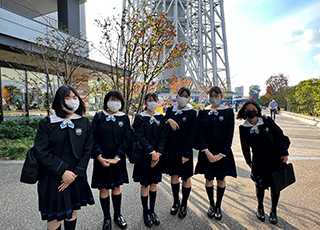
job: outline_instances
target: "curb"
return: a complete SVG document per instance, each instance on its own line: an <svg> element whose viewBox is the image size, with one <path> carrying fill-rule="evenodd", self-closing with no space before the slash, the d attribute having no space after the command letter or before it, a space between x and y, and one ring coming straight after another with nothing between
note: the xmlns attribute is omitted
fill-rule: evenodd
<svg viewBox="0 0 320 230"><path fill-rule="evenodd" d="M310 116L311 117L304 115L302 115L290 112L285 111L281 111L281 115L292 118L298 120L299 120L306 123L316 127L320 128L320 120L319 118L315 118Z"/></svg>

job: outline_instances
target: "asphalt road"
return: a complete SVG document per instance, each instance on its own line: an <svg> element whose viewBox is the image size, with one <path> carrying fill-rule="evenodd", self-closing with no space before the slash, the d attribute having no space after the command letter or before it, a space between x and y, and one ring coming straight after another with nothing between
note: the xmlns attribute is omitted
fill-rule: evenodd
<svg viewBox="0 0 320 230"><path fill-rule="evenodd" d="M161 221L160 226L153 226L154 229L195 230L220 229L320 229L320 185L319 181L320 163L320 129L293 119L279 115L275 120L278 124L290 138L292 143L289 150L290 154L289 161L293 163L297 182L281 192L278 208L278 217L279 221L277 225L273 225L268 222L268 217L270 206L270 193L266 190L265 203L265 210L267 217L265 222L260 222L255 215L257 204L254 184L249 178L249 169L242 157L238 132L238 126L242 122L236 121L235 134L233 148L237 166L238 178L227 177L227 186L222 205L223 219L219 221L207 218L206 213L209 206L203 182L203 175L192 176L192 190L188 205L188 216L181 221L177 216L171 216L169 211L173 201L171 196L170 177L164 176L162 181L158 186L156 212ZM0 166L0 229L7 230L46 229L46 222L42 221L37 208L37 196L36 185L29 185L18 182L22 165L21 161L13 162L1 161ZM128 223L128 229L146 229L143 222L140 198L140 186L131 180L129 184L122 186L123 194L122 213ZM94 189L95 205L84 207L78 212L78 219L77 230L97 230L102 228L103 215L99 203L98 191ZM88 178L91 178L92 170L91 162L88 169ZM128 163L128 173L132 174L133 166ZM113 222L113 229L118 229Z"/></svg>

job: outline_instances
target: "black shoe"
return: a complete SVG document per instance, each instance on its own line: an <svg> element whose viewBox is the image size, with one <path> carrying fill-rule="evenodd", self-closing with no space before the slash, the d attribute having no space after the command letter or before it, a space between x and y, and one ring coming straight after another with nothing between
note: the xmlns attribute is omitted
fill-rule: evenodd
<svg viewBox="0 0 320 230"><path fill-rule="evenodd" d="M258 208L256 215L259 220L261 221L265 221L265 214L263 208Z"/></svg>
<svg viewBox="0 0 320 230"><path fill-rule="evenodd" d="M271 224L277 224L278 221L277 216L275 212L271 212L270 214L269 221Z"/></svg>
<svg viewBox="0 0 320 230"><path fill-rule="evenodd" d="M210 206L209 210L208 210L207 214L209 218L213 218L216 212L216 207Z"/></svg>
<svg viewBox="0 0 320 230"><path fill-rule="evenodd" d="M170 210L171 215L176 215L178 212L180 206L180 202L179 202L175 204L174 204L171 209L171 212Z"/></svg>
<svg viewBox="0 0 320 230"><path fill-rule="evenodd" d="M116 218L114 220L118 225L121 229L125 229L127 228L127 224L125 220L121 214Z"/></svg>
<svg viewBox="0 0 320 230"><path fill-rule="evenodd" d="M103 225L103 230L111 230L112 225L111 224L111 220L109 219L105 219Z"/></svg>
<svg viewBox="0 0 320 230"><path fill-rule="evenodd" d="M215 219L220 220L222 219L221 208L220 207L216 207Z"/></svg>
<svg viewBox="0 0 320 230"><path fill-rule="evenodd" d="M151 228L153 226L153 222L149 213L148 214L144 214L143 216L144 218L144 222L146 227Z"/></svg>
<svg viewBox="0 0 320 230"><path fill-rule="evenodd" d="M159 226L160 224L160 220L157 215L153 212L150 214L151 218L151 219L154 225Z"/></svg>
<svg viewBox="0 0 320 230"><path fill-rule="evenodd" d="M185 206L181 206L180 209L178 216L181 220L182 219L186 217L185 216L187 215L187 207Z"/></svg>

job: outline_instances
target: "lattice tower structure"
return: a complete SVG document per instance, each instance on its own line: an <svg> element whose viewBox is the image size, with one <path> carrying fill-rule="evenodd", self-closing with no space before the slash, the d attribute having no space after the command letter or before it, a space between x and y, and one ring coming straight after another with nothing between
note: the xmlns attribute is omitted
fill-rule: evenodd
<svg viewBox="0 0 320 230"><path fill-rule="evenodd" d="M177 32L177 36L175 39L187 42L190 48L188 52L186 60L177 60L181 65L174 70L166 70L160 80L165 80L174 72L177 77L183 78L188 77L192 79L196 86L198 91L214 85L218 85L226 90L231 91L231 84L229 67L225 21L223 0L123 0L123 8L130 11L140 7L144 1L149 6L150 10L155 10L159 12L166 12L169 19L172 20Z"/></svg>

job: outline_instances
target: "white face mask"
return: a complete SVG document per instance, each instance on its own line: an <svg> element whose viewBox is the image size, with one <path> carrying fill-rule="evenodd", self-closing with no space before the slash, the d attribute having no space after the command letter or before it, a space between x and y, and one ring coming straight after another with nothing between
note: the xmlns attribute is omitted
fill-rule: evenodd
<svg viewBox="0 0 320 230"><path fill-rule="evenodd" d="M113 112L117 112L120 108L121 110L121 102L119 101L108 101L107 104L108 109L109 109Z"/></svg>
<svg viewBox="0 0 320 230"><path fill-rule="evenodd" d="M158 106L158 102L148 102L147 104L147 108L152 111L155 111L156 110Z"/></svg>
<svg viewBox="0 0 320 230"><path fill-rule="evenodd" d="M63 110L67 112L72 113L76 111L79 107L80 101L78 100L68 100L70 101L65 101L65 104L72 110L69 110L63 106L62 107Z"/></svg>
<svg viewBox="0 0 320 230"><path fill-rule="evenodd" d="M209 101L211 105L216 106L220 104L221 103L221 99L219 98L210 98Z"/></svg>
<svg viewBox="0 0 320 230"><path fill-rule="evenodd" d="M189 100L189 98L182 97L178 96L177 100L178 104L180 107L184 107L188 104Z"/></svg>

